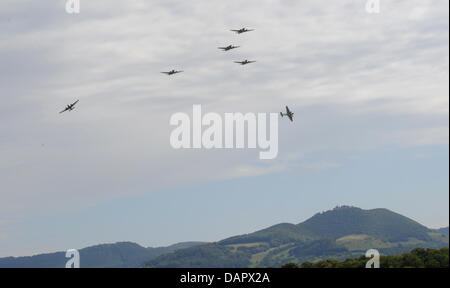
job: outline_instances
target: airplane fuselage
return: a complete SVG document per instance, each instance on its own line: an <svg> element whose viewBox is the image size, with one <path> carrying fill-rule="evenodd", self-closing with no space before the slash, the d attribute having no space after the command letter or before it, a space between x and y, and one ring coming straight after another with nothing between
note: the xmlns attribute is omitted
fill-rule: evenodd
<svg viewBox="0 0 450 288"><path fill-rule="evenodd" d="M181 72L183 71L170 70L172 71L166 72L161 72L168 75L173 75Z"/></svg>
<svg viewBox="0 0 450 288"><path fill-rule="evenodd" d="M254 61L250 61L246 60L241 62L236 62L242 65L245 65L256 62Z"/></svg>
<svg viewBox="0 0 450 288"><path fill-rule="evenodd" d="M293 121L293 119L294 113L291 112L287 106L286 109L286 113L284 113L280 112L281 117L287 116L291 121L292 123Z"/></svg>
<svg viewBox="0 0 450 288"><path fill-rule="evenodd" d="M253 30L245 28L241 28L243 29L235 30L231 30L237 33L238 34L240 34L253 31Z"/></svg>
<svg viewBox="0 0 450 288"><path fill-rule="evenodd" d="M218 48L224 51L227 51L238 48L240 47L238 46L229 45L229 46L224 47L220 47Z"/></svg>
<svg viewBox="0 0 450 288"><path fill-rule="evenodd" d="M75 103L67 105L65 109L64 110L59 113L62 113L67 111L71 111L75 109L75 105L79 102L77 100Z"/></svg>

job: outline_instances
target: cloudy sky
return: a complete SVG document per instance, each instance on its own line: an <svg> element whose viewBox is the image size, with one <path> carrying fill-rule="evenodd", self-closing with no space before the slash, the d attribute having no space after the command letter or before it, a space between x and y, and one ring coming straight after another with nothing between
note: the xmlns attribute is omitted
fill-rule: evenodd
<svg viewBox="0 0 450 288"><path fill-rule="evenodd" d="M318 212L344 204L366 208L388 208L434 228L447 226L449 221L449 5L447 0L381 0L381 14L367 14L365 0L316 1L312 0L183 1L179 0L109 0L81 1L81 14L70 15L65 12L65 0L1 0L0 8L0 256L23 255L83 247L104 242L133 241L145 246L166 245L188 240L215 241L233 235L250 232L281 222L299 223ZM201 104L204 112L279 112L287 104L295 113L295 124L279 119L279 158L269 161L259 160L258 150L173 150L169 141L171 115L178 112L192 113L193 104ZM80 104L72 113L58 114L59 110L78 99ZM255 28L254 32L237 35L228 30L242 27ZM159 72L182 68L186 72L171 78ZM245 59L258 60L255 64L242 67L232 62ZM240 45L239 49L224 53L217 46Z"/></svg>

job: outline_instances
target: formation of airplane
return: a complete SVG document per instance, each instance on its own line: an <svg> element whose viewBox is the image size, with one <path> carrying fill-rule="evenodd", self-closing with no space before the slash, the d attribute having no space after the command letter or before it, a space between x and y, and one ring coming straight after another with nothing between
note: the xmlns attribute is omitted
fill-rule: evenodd
<svg viewBox="0 0 450 288"><path fill-rule="evenodd" d="M255 61L243 60L245 61L236 61L234 62L241 65L245 65L257 62Z"/></svg>
<svg viewBox="0 0 450 288"><path fill-rule="evenodd" d="M238 48L241 46L228 45L230 46L222 47L218 47L218 49L220 49L224 51L227 51Z"/></svg>
<svg viewBox="0 0 450 288"><path fill-rule="evenodd" d="M224 51L229 51L238 48L240 48L240 46L228 45L229 46L222 47L218 47L218 49L220 49ZM246 33L247 32L254 31L254 29L248 29L244 27L245 28L243 28L236 30L230 30L237 33L238 34ZM241 65L245 65L250 64L255 62L257 61L253 61L245 60L243 61L236 61L234 62ZM183 72L185 71L181 71L171 70L172 71L164 72L160 72L162 73L170 76L179 73Z"/></svg>
<svg viewBox="0 0 450 288"><path fill-rule="evenodd" d="M238 34L240 34L248 32L254 31L254 29L240 28L242 29L234 30L230 30Z"/></svg>
<svg viewBox="0 0 450 288"><path fill-rule="evenodd" d="M294 113L290 111L291 110L287 107L289 106L286 106L286 112L284 115L281 111L280 113L281 117L287 116L289 118L292 123L293 121L293 117Z"/></svg>
<svg viewBox="0 0 450 288"><path fill-rule="evenodd" d="M67 106L64 110L60 112L60 114L65 112L67 111L71 111L75 109L75 105L80 101L78 99L77 101L71 104L67 105Z"/></svg>
<svg viewBox="0 0 450 288"><path fill-rule="evenodd" d="M294 114L286 105L286 113L280 112L281 117L287 116L290 120L292 123ZM67 111L71 111L75 109L75 105L80 101L78 100L73 103L68 105L65 109L60 112L60 114L65 112ZM224 51L227 51L238 48L241 46L228 45L230 46L222 47L218 47L218 49L220 49ZM160 72L162 73L170 76L176 74L184 72L185 71L170 70L172 71L164 72ZM246 32L255 31L253 30L247 29L245 28L241 28L243 29L235 30L230 30L239 34L241 34ZM234 62L241 65L245 65L250 64L255 62L257 61L253 61L245 60L243 61L236 61Z"/></svg>
<svg viewBox="0 0 450 288"><path fill-rule="evenodd" d="M172 71L164 72L160 72L162 73L170 76L176 74L184 72L185 71L170 70Z"/></svg>

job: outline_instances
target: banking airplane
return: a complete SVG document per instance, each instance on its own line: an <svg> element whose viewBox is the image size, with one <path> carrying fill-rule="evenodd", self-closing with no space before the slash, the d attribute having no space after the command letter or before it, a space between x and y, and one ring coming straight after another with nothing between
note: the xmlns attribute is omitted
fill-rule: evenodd
<svg viewBox="0 0 450 288"><path fill-rule="evenodd" d="M227 51L238 48L241 46L237 46L229 45L230 46L222 47L218 47L218 49L220 49L224 51Z"/></svg>
<svg viewBox="0 0 450 288"><path fill-rule="evenodd" d="M65 112L68 111L72 111L75 107L75 106L79 101L78 99L77 101L71 104L67 105L67 106L64 110L60 112L60 114Z"/></svg>
<svg viewBox="0 0 450 288"><path fill-rule="evenodd" d="M235 30L230 30L238 34L240 34L248 32L254 31L254 29L250 29L242 28L243 29Z"/></svg>
<svg viewBox="0 0 450 288"><path fill-rule="evenodd" d="M185 71L180 71L172 70L168 72L160 72L162 73L171 76L169 75L174 75L175 74L184 72Z"/></svg>
<svg viewBox="0 0 450 288"><path fill-rule="evenodd" d="M292 113L289 109L287 105L286 108L286 112L284 115L281 111L280 113L281 117L286 116L291 120L292 123L293 121L293 117L294 113Z"/></svg>
<svg viewBox="0 0 450 288"><path fill-rule="evenodd" d="M252 64L250 63L254 63L257 61L253 61L245 60L243 61L235 61L235 63L243 65Z"/></svg>

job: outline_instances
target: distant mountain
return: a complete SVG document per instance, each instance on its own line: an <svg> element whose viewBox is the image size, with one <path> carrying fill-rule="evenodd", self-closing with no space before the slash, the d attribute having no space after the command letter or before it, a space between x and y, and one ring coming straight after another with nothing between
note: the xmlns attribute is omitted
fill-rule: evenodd
<svg viewBox="0 0 450 288"><path fill-rule="evenodd" d="M317 214L306 221L298 225L302 230L310 231L315 235L321 238L331 238L335 239L349 235L356 235L363 234L372 236L380 240L393 242L408 241L409 238L414 238L425 241L430 241L431 237L428 235L430 229L404 216L385 209L364 210L359 208L344 206L326 212Z"/></svg>
<svg viewBox="0 0 450 288"><path fill-rule="evenodd" d="M207 244L176 251L173 253L166 254L159 256L155 266L159 268L200 267L231 268L248 267L250 264L248 257L245 253L241 253L237 251L234 251L228 247L216 243L212 244Z"/></svg>
<svg viewBox="0 0 450 288"><path fill-rule="evenodd" d="M449 246L449 228L430 229L404 216L385 209L364 210L356 207L342 206L316 215L297 225L286 223L276 225L253 233L231 237L215 243L187 242L159 248L145 248L135 243L125 242L98 245L79 250L81 267L115 267L119 268L136 267L170 267L174 268L219 267L235 268L242 267L279 267L287 263L302 263L330 259L360 258L369 249L378 249L382 255L394 255L411 251L415 248L444 248ZM63 268L68 259L65 258L65 251L28 257L14 257L0 258L0 268L12 267L59 267Z"/></svg>
<svg viewBox="0 0 450 288"><path fill-rule="evenodd" d="M79 250L80 256L80 266L84 268L129 268L141 266L144 262L154 258L163 254L174 252L180 249L184 249L205 243L200 242L189 242L181 243L166 247L152 248L145 248L135 243L129 242L120 242L113 244L103 244L85 248ZM14 257L0 258L0 268L64 268L65 264L68 260L65 256L65 252L57 252L55 253L43 254L27 257Z"/></svg>
<svg viewBox="0 0 450 288"><path fill-rule="evenodd" d="M328 258L340 259L360 257L369 249L378 249L382 254L391 255L407 252L417 247L428 248L437 248L448 247L449 243L448 235L430 229L404 216L385 209L364 210L354 207L342 206L326 212L317 214L304 222L297 225L287 223L276 225L254 233L232 237L217 242L179 250L172 253L159 256L145 263L144 267L278 267L289 262L300 263L308 261L312 262Z"/></svg>
<svg viewBox="0 0 450 288"><path fill-rule="evenodd" d="M434 231L437 233L444 235L447 235L448 237L449 233L449 227L447 227L445 228L435 229Z"/></svg>

